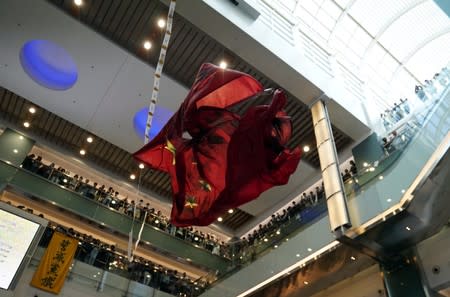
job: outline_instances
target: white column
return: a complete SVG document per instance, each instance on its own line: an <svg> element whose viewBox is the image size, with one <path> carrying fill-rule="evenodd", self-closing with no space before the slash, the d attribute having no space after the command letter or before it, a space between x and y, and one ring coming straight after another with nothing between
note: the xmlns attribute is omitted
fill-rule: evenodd
<svg viewBox="0 0 450 297"><path fill-rule="evenodd" d="M347 228L351 227L351 224L348 212L346 199L343 184L340 173L338 159L330 122L326 106L322 99L319 100L313 104L311 108L313 123L321 169L328 209L330 224L333 232L343 228Z"/></svg>

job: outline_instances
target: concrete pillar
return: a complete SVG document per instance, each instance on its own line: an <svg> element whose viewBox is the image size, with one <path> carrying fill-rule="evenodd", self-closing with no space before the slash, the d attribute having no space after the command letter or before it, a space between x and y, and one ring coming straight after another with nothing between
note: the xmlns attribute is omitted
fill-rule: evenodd
<svg viewBox="0 0 450 297"><path fill-rule="evenodd" d="M346 199L343 184L340 173L339 164L330 121L325 103L320 99L314 103L311 108L313 123L321 169L326 197L331 228L333 232L351 227L351 224L348 212Z"/></svg>

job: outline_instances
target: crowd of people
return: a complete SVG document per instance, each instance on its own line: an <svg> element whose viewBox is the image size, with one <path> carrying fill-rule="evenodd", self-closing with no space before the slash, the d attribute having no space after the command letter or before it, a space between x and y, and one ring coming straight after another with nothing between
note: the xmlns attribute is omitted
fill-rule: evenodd
<svg viewBox="0 0 450 297"><path fill-rule="evenodd" d="M61 233L78 240L79 244L75 254L75 259L97 268L117 274L143 284L177 296L196 296L204 291L209 284L207 280L203 279L193 279L187 276L186 272L180 272L155 263L142 257L134 257L133 261L129 261L124 251L117 250L115 246L102 241L90 235L76 231L72 228L53 223L49 223L39 243L40 247L47 247L55 231ZM44 214L36 214L33 209L21 205L17 205L18 208L40 217L44 218ZM11 205L10 201L5 202Z"/></svg>
<svg viewBox="0 0 450 297"><path fill-rule="evenodd" d="M279 239L282 237L279 236L288 225L294 222L301 223L308 223L302 216L302 213L309 210L318 205L325 202L325 195L323 182L319 185L314 187L314 189L307 192L302 193L298 202L292 201L290 205L279 212L272 214L270 220L265 224L260 224L252 232L238 240L233 241L229 244L232 254L236 255L241 263L245 256L248 256L251 260L255 258L256 248L261 245L274 245L273 241L278 239L270 239L268 238L275 237ZM357 168L354 160L349 160L350 168L344 170L344 172L341 172L341 176L344 182L349 179L357 175Z"/></svg>
<svg viewBox="0 0 450 297"><path fill-rule="evenodd" d="M386 109L385 112L380 115L384 126L386 130L387 131L388 131L398 122L408 115L411 111L411 109L407 98L403 99L402 97L399 104L395 103L394 102L394 106L390 109Z"/></svg>
<svg viewBox="0 0 450 297"><path fill-rule="evenodd" d="M78 193L86 198L93 200L107 207L134 218L139 221L144 221L148 224L174 236L180 239L185 240L209 251L213 254L225 257L229 257L225 243L217 238L214 234L202 232L192 227L184 228L177 227L171 224L168 218L161 211L151 207L149 202L144 203L144 200L135 201L121 196L113 187L99 186L97 182L92 182L88 179L83 178L81 175L75 174L71 176L70 172L61 167L57 167L54 162L47 165L43 162L42 157L31 154L25 158L22 164L22 168L32 172L55 183Z"/></svg>
<svg viewBox="0 0 450 297"><path fill-rule="evenodd" d="M119 193L110 186L107 190L104 184L100 188L96 182L91 183L90 179L85 179L77 174L71 176L70 172L61 167L57 167L54 163L47 165L43 163L42 157L29 154L22 163L22 168L28 170L68 189L75 191L86 198L94 200L103 205L110 208L141 221L145 220L146 223L172 235L173 236L187 241L205 249L216 255L231 259L241 255L239 252L257 245L262 242L265 236L281 228L292 220L301 221L300 213L304 210L313 207L323 200L324 196L324 192L323 183L312 191L302 193L298 202L294 201L286 208L279 212L272 214L270 221L266 224L261 224L250 234L240 240L237 246L235 242L231 243L221 242L212 234L202 232L192 227L180 228L172 225L167 217L160 211L150 207L149 202L145 203L141 199L137 203L133 200L129 202L127 197L120 197ZM350 160L350 168L340 174L344 182L348 179L357 174L356 164Z"/></svg>
<svg viewBox="0 0 450 297"><path fill-rule="evenodd" d="M450 80L450 72L448 68L444 67L441 72L435 74L432 80L425 80L423 85L415 85L415 92L418 98L423 102L429 101L428 99L437 95L440 89L444 89ZM412 112L407 98L401 98L399 103L394 103L394 106L389 109L386 109L385 112L380 115L381 119L386 131L390 131L394 127L396 123L400 121Z"/></svg>
<svg viewBox="0 0 450 297"><path fill-rule="evenodd" d="M442 89L445 88L450 80L450 70L446 67L444 67L441 72L434 75L432 80L425 80L423 85L415 85L415 92L419 99L424 102L428 100L431 97L435 97L438 93L438 89Z"/></svg>
<svg viewBox="0 0 450 297"><path fill-rule="evenodd" d="M78 232L71 228L67 228L60 225L50 224L46 231L39 245L46 247L51 239L52 234L56 231L60 232L76 239L80 242L75 255L75 259L88 264L110 272L118 274L140 283L177 296L196 296L201 292L203 292L208 283L202 280L194 280L187 276L185 272L181 273L177 271L152 262L152 261L139 257L135 258L131 262L124 254L116 250L115 245L111 245L103 242L89 235Z"/></svg>

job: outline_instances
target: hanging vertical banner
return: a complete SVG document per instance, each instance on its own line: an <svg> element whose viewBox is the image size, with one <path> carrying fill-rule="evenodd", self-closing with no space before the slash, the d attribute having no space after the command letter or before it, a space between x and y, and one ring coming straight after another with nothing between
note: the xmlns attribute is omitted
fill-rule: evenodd
<svg viewBox="0 0 450 297"><path fill-rule="evenodd" d="M154 76L154 81L151 99L148 112L148 116L145 131L145 144L149 143L150 137L150 131L152 123L152 119L154 114L159 92L160 79L161 77L163 68L170 39L172 32L173 17L175 9L176 0L171 0L170 3L167 19L166 29L157 65Z"/></svg>
<svg viewBox="0 0 450 297"><path fill-rule="evenodd" d="M78 246L78 241L59 232L55 232L53 235L44 255L41 260L31 282L31 285L42 290L53 293L58 294L61 290Z"/></svg>

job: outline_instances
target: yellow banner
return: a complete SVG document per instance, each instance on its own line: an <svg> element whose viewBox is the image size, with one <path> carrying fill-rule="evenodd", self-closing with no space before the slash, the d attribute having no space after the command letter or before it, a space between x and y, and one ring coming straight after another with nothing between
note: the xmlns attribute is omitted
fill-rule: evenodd
<svg viewBox="0 0 450 297"><path fill-rule="evenodd" d="M57 294L61 291L66 277L78 246L78 241L61 233L55 232L35 273L31 282L31 285L45 291L51 292Z"/></svg>

